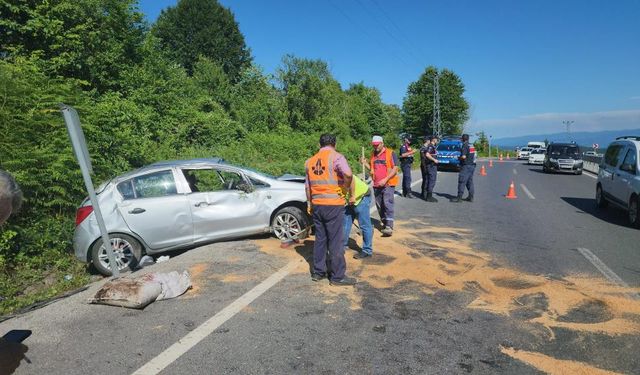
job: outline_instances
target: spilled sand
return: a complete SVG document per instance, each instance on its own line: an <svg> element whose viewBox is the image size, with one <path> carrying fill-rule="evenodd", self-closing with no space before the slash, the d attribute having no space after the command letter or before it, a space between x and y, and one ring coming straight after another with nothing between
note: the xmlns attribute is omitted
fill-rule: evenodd
<svg viewBox="0 0 640 375"><path fill-rule="evenodd" d="M501 352L515 359L517 359L549 374L556 375L615 375L620 373L600 369L583 363L569 360L561 360L539 353L538 353L510 348L501 347Z"/></svg>
<svg viewBox="0 0 640 375"><path fill-rule="evenodd" d="M630 298L628 294L640 292L640 288L624 288L610 283L603 279L585 275L573 275L562 278L552 278L541 275L528 274L501 264L489 254L473 249L470 231L457 228L435 227L416 220L397 222L393 237L384 238L375 233L374 244L374 257L364 261L351 259L353 252L348 250L345 255L348 275L356 276L359 283L368 283L372 288L385 289L392 288L406 282L416 286L416 295L401 295L404 300L416 299L420 293L433 293L439 290L472 294L476 298L466 307L485 311L519 320L526 324L539 325L546 328L548 341L555 338L553 328L562 328L574 331L609 335L640 334L640 301ZM255 241L261 251L275 256L293 259L311 256L313 244L312 238L283 250L278 240L271 238ZM334 288L325 283L314 283L312 288L327 303L335 303L345 298L353 311L361 308L362 296L358 288ZM507 354L545 371L547 366L538 367L537 353L520 352L516 355ZM300 273L310 273L305 264L294 271ZM565 361L565 368L570 369L578 362ZM360 245L361 238L353 237Z"/></svg>

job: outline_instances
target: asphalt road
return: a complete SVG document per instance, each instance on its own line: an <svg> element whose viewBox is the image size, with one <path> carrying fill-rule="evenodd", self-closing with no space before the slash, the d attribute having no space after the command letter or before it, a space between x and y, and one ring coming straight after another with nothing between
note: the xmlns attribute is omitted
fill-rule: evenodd
<svg viewBox="0 0 640 375"><path fill-rule="evenodd" d="M640 290L640 230L627 227L624 213L613 209L601 212L594 209L595 180L588 176L546 175L518 162L504 162L487 169L488 177L476 176L476 202L452 203L446 199L455 194L457 173L440 171L436 191L439 203L396 197L397 226L393 237L383 239L376 230L373 258L364 262L351 259L361 242L355 235L346 254L349 274L360 279L356 287L330 287L327 281L311 282L307 261L311 255L312 239L283 250L275 240L265 237L209 245L183 253L137 273L189 269L195 287L180 298L155 302L141 311L86 303L102 283L95 283L89 290L20 317L0 323L0 334L12 328L31 328L35 334L27 339L29 364L23 360L14 374L129 374L136 373L189 374L420 374L429 373L476 374L599 373L639 373L640 302L633 299ZM594 254L617 280L632 286L628 289L608 280L585 255ZM512 178L519 198L510 201L504 198Z"/></svg>

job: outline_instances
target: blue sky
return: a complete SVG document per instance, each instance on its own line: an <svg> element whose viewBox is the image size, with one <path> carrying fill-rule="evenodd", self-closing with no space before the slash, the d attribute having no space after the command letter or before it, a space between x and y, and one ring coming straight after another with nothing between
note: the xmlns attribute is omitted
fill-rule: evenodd
<svg viewBox="0 0 640 375"><path fill-rule="evenodd" d="M495 137L556 133L564 131L563 120L575 120L571 131L591 131L640 128L640 0L618 0L610 2L589 0L575 1L499 1L315 0L220 0L234 15L256 62L267 73L274 73L284 54L327 61L336 79L346 88L351 83L361 82L379 89L385 102L401 105L409 84L417 79L428 65L451 69L461 77L466 87L465 96L471 105L471 118L465 128L470 133L484 130ZM177 4L175 0L140 1L140 9L152 23L162 9Z"/></svg>

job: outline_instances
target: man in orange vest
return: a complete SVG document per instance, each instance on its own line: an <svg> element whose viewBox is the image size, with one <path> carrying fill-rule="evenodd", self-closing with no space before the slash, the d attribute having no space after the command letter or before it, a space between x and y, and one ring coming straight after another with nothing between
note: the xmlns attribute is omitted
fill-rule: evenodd
<svg viewBox="0 0 640 375"><path fill-rule="evenodd" d="M383 236L391 236L393 232L394 220L394 198L395 188L398 183L397 166L399 164L397 155L390 149L385 147L382 136L374 136L372 139L373 152L369 161L368 169L370 169L373 182L375 201L383 226L382 232ZM365 158L362 164L367 165Z"/></svg>
<svg viewBox="0 0 640 375"><path fill-rule="evenodd" d="M329 134L323 134L320 138L320 151L306 161L305 166L306 177L305 182L308 206L308 210L312 215L315 228L315 239L313 253L313 260L312 281L318 281L328 276L331 285L345 286L355 284L356 279L345 276L346 266L343 243L344 231L344 207L345 199L341 189L349 190L351 196L355 196L351 184L352 172L344 156L335 150L336 136Z"/></svg>

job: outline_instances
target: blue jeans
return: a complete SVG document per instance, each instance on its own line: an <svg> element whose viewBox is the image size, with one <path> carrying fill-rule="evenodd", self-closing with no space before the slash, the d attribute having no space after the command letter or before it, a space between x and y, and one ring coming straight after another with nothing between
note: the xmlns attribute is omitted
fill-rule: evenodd
<svg viewBox="0 0 640 375"><path fill-rule="evenodd" d="M370 213L371 198L368 193L356 206L345 206L344 227L344 235L343 248L347 247L352 225L355 219L357 218L363 238L363 242L362 251L368 254L372 254L373 227L371 222Z"/></svg>

